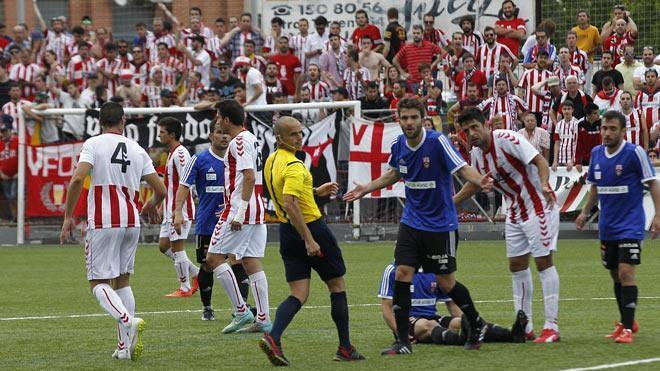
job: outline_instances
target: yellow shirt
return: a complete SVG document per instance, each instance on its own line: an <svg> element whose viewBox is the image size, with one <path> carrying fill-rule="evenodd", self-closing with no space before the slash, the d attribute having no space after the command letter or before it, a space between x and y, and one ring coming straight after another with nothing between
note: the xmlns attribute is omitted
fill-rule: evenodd
<svg viewBox="0 0 660 371"><path fill-rule="evenodd" d="M283 208L284 195L296 196L299 206L304 218L305 223L309 223L321 218L321 214L315 201L313 194L313 179L311 174L303 162L295 157L294 153L283 149L278 149L267 158L264 168L264 181L266 184L270 195L274 202L275 207L278 220L284 223L288 223L289 219L287 214Z"/></svg>
<svg viewBox="0 0 660 371"><path fill-rule="evenodd" d="M584 51L588 54L589 62L593 62L593 53L590 53L591 50L599 45L600 45L600 34L598 28L592 25L590 25L587 29L583 29L578 26L576 26L571 30L577 33L577 46L579 49Z"/></svg>

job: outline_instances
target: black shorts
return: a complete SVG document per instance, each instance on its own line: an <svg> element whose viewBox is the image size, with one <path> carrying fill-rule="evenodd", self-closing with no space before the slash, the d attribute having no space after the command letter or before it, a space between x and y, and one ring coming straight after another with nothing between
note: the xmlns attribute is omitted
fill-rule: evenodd
<svg viewBox="0 0 660 371"><path fill-rule="evenodd" d="M415 330L415 325L419 320L424 319L437 322L439 326L448 329L451 321L454 318L451 316L443 316L436 315L432 316L424 316L418 317L410 316L409 319L410 326L409 327L409 336L414 338Z"/></svg>
<svg viewBox="0 0 660 371"><path fill-rule="evenodd" d="M642 241L631 239L621 239L623 240L605 241L601 241L601 257L602 263L605 268L610 270L618 268L618 263L624 263L634 265L639 265L641 262Z"/></svg>
<svg viewBox="0 0 660 371"><path fill-rule="evenodd" d="M197 242L196 249L196 259L199 264L203 264L206 262L206 258L210 242L212 235L197 235L196 242Z"/></svg>
<svg viewBox="0 0 660 371"><path fill-rule="evenodd" d="M321 250L322 256L312 257L308 256L305 244L293 225L286 223L280 223L280 254L284 262L285 274L287 282L311 278L311 269L315 270L323 281L327 281L344 275L346 270L341 251L334 236L323 220L317 220L306 224L314 239L319 245Z"/></svg>
<svg viewBox="0 0 660 371"><path fill-rule="evenodd" d="M458 231L442 232L433 232L425 231L413 228L401 223L399 228L397 240L395 248L395 265L404 265L413 267L416 269L421 266L426 273L444 274L448 274L456 271L456 251L458 244Z"/></svg>

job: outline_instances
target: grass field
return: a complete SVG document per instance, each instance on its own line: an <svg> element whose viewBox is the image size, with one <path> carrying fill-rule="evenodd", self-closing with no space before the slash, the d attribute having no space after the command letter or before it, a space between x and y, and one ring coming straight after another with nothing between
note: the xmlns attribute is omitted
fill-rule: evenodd
<svg viewBox="0 0 660 371"><path fill-rule="evenodd" d="M139 315L147 321L144 355L138 362L121 362L110 359L116 343L113 321L104 315L90 292L86 281L82 247L0 247L2 286L0 301L0 370L33 368L90 370L95 369L263 369L271 366L256 345L258 335L221 335L220 330L229 320L228 301L217 282L213 299L218 322L201 322L199 296L183 299L165 298L178 284L171 262L160 254L156 246L146 245L138 249L135 275L132 282ZM660 353L654 334L660 325L660 242L647 240L638 274L640 293L638 316L641 328L633 345L619 345L603 340L617 315L610 282L606 271L600 266L598 244L594 241L562 240L555 258L561 280L560 325L562 341L555 344L485 344L480 351L467 352L460 347L416 345L412 356L385 358L379 355L380 350L391 343L392 335L382 320L376 295L382 270L392 257L392 243L346 243L342 246L348 269L346 278L349 297L352 341L368 359L362 363L340 364L331 361L336 349L336 331L330 317L329 294L318 278L314 276L311 297L282 338L284 350L294 369L332 370L385 369L527 369L554 370L622 362L657 357ZM514 316L511 300L511 285L502 241L489 242L462 242L460 246L458 279L469 287L480 311L488 320L509 326ZM265 265L270 284L272 315L276 306L288 295L277 247L269 244ZM544 322L540 284L535 274L534 324L538 333ZM634 369L659 369L660 363L636 365ZM188 255L194 257L193 246L188 246Z"/></svg>

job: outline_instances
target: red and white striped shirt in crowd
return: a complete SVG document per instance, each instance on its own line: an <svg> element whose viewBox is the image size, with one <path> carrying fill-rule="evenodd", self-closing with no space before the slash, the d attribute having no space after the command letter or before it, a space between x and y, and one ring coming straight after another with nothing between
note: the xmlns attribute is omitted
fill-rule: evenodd
<svg viewBox="0 0 660 371"><path fill-rule="evenodd" d="M104 71L110 74L119 75L120 71L121 61L118 57L111 61L106 58L102 58L96 63L97 71ZM112 97L115 93L118 86L118 79L117 77L109 79L106 77L104 77L108 91L108 97Z"/></svg>
<svg viewBox="0 0 660 371"><path fill-rule="evenodd" d="M83 145L78 162L90 163L93 168L87 202L87 211L88 229L140 227L139 204L139 193L141 180L144 176L155 173L152 161L146 152L137 142L118 134L106 133L88 139Z"/></svg>
<svg viewBox="0 0 660 371"><path fill-rule="evenodd" d="M508 94L500 96L495 93L493 97L491 97L479 104L478 108L482 110L489 110L489 120L496 116L501 116L503 120L504 128L508 130L513 130L517 131L518 129L516 121L518 118L518 111L527 111L527 107L525 102L517 96L512 94Z"/></svg>
<svg viewBox="0 0 660 371"><path fill-rule="evenodd" d="M191 160L190 152L181 144L170 152L167 161L165 173L164 177L164 181L167 191L163 207L163 222L171 223L174 219L174 212L176 204L176 196L180 182L183 178L183 173L187 163ZM195 205L192 199L192 193L190 192L182 207L183 221L194 220Z"/></svg>
<svg viewBox="0 0 660 371"><path fill-rule="evenodd" d="M253 67L263 74L265 73L267 62L262 56L258 55L246 56L243 54L240 56L248 57L250 60L250 66ZM236 61L235 60L232 64L231 69L234 73L234 74L238 74L236 72L237 67L236 65Z"/></svg>
<svg viewBox="0 0 660 371"><path fill-rule="evenodd" d="M76 55L71 58L67 67L67 73L69 80L74 82L78 87L81 90L85 89L88 85L87 80L89 72L90 73L96 72L96 64L93 58L88 57L83 59L80 55Z"/></svg>
<svg viewBox="0 0 660 371"><path fill-rule="evenodd" d="M487 80L495 72L499 70L500 59L502 55L510 55L511 60L515 60L515 56L506 45L499 43L495 43L491 49L487 44L483 43L478 49L475 62L484 73Z"/></svg>
<svg viewBox="0 0 660 371"><path fill-rule="evenodd" d="M188 83L188 87L186 89L186 99L184 103L184 106L188 107L193 106L200 102L200 98L199 93L204 89L204 85L200 82L199 82L194 86Z"/></svg>
<svg viewBox="0 0 660 371"><path fill-rule="evenodd" d="M309 89L310 93L310 97L312 102L318 102L327 101L330 94L330 86L325 82L320 80L315 82L309 81L306 82L300 87Z"/></svg>
<svg viewBox="0 0 660 371"><path fill-rule="evenodd" d="M471 54L474 56L476 52L483 43L484 45L484 39L482 35L479 31L474 31L471 35L467 36L468 35L463 34L463 48L467 50Z"/></svg>
<svg viewBox="0 0 660 371"><path fill-rule="evenodd" d="M56 77L57 76L62 76L66 77L66 69L62 64L58 64L54 66L51 66L51 69L54 69ZM56 81L52 81L52 76L51 78L50 74L46 74L46 81L47 85L53 85L58 86L57 82ZM45 65L40 65L41 70L45 70Z"/></svg>
<svg viewBox="0 0 660 371"><path fill-rule="evenodd" d="M347 40L344 38L340 36L340 53L343 54L346 52L347 48ZM332 47L329 40L325 40L327 41L324 41L324 45L323 52L332 50Z"/></svg>
<svg viewBox="0 0 660 371"><path fill-rule="evenodd" d="M264 210L262 173L259 169L258 158L258 142L256 137L248 131L243 130L230 142L223 160L225 165L225 208L220 218L220 221L233 220L239 205L242 200L243 180L244 182L243 170L249 169L253 169L255 178L254 189L249 200L243 224L262 224L264 221Z"/></svg>
<svg viewBox="0 0 660 371"><path fill-rule="evenodd" d="M350 100L358 100L364 96L365 89L363 87L364 84L366 87L367 82L371 80L370 73L368 69L364 67L360 67L359 71L361 74L361 79L358 79L358 73L349 68L346 69L343 76L344 80L344 87L348 90Z"/></svg>
<svg viewBox="0 0 660 371"><path fill-rule="evenodd" d="M486 154L478 147L473 147L471 154L471 164L482 174L491 173L494 180L493 186L505 197L509 206L506 222L514 224L527 221L531 215L535 215L545 219L547 203L542 193L541 181L536 168L530 161L539 153L521 134L508 130L494 130L491 134L491 144L490 149Z"/></svg>
<svg viewBox="0 0 660 371"><path fill-rule="evenodd" d="M65 56L67 52L67 47L72 43L73 37L63 32L59 33L46 29L44 32L44 43L42 49L43 51L48 50L52 51L56 54L58 63L65 63Z"/></svg>
<svg viewBox="0 0 660 371"><path fill-rule="evenodd" d="M9 79L13 80L20 83L23 87L22 90L22 97L29 100L34 100L35 89L32 86L34 82L36 76L40 73L40 69L38 65L33 63L27 65L20 63L11 66L9 73Z"/></svg>
<svg viewBox="0 0 660 371"><path fill-rule="evenodd" d="M570 60L572 65L579 67L582 71L586 73L588 66L588 56L586 52L576 47L575 50L571 51L569 49L570 56Z"/></svg>
<svg viewBox="0 0 660 371"><path fill-rule="evenodd" d="M627 113L623 112L623 109L621 112L626 118L626 131L624 135L624 139L629 142L633 144L642 146L642 131L641 125L644 125L643 118L640 110L636 109L631 109L631 112Z"/></svg>
<svg viewBox="0 0 660 371"><path fill-rule="evenodd" d="M554 75L560 78L560 87L562 91L567 91L565 81L568 76L575 76L578 80L578 84L583 87L585 83L585 77L583 71L578 67L574 65L569 65L568 68L564 68L560 63L554 70Z"/></svg>
<svg viewBox="0 0 660 371"><path fill-rule="evenodd" d="M423 35L423 39L432 43L442 48L446 48L449 44L450 40L447 35L444 31L440 29L435 28L431 31L424 30Z"/></svg>
<svg viewBox="0 0 660 371"><path fill-rule="evenodd" d="M178 74L183 73L185 64L173 56L169 56L166 60L161 60L159 59L152 63L152 67L159 67L163 73L163 85L175 86L177 82L177 78Z"/></svg>
<svg viewBox="0 0 660 371"><path fill-rule="evenodd" d="M174 88L171 86L163 85L157 86L153 84L149 84L142 87L142 101L146 103L147 107L156 108L162 106L162 102L160 94L163 89L167 89L173 91Z"/></svg>
<svg viewBox="0 0 660 371"><path fill-rule="evenodd" d="M651 92L647 90L643 90L638 93L635 99L634 103L634 107L643 111L645 117L647 128L651 129L655 124L660 123L660 90L658 90Z"/></svg>
<svg viewBox="0 0 660 371"><path fill-rule="evenodd" d="M150 38L148 33L147 38L147 44L146 42L149 58L151 62L158 60L158 54L157 45L162 42L166 44L171 54L176 51L176 42L174 37L170 34L164 34L157 38L154 36Z"/></svg>
<svg viewBox="0 0 660 371"><path fill-rule="evenodd" d="M525 89L525 101L530 112L542 112L543 106L543 98L536 95L532 90L532 86L552 76L552 73L546 69L539 71L538 69L534 68L525 71L519 82L518 87L524 89Z"/></svg>
<svg viewBox="0 0 660 371"><path fill-rule="evenodd" d="M131 70L132 68L132 64L133 58L132 54L128 53L124 56L119 55L118 57L120 61L119 71L120 70Z"/></svg>
<svg viewBox="0 0 660 371"><path fill-rule="evenodd" d="M557 122L556 129L553 136L553 141L559 141L559 143L554 145L559 147L558 157L554 160L560 165L565 165L570 161L574 163L575 159L579 128L578 127L578 121L576 118L572 117L570 121L564 119Z"/></svg>
<svg viewBox="0 0 660 371"><path fill-rule="evenodd" d="M289 44L290 49L291 47L291 52L298 57L304 70L305 72L307 67L306 62L305 50L305 45L310 35L304 36L297 34L290 37Z"/></svg>
<svg viewBox="0 0 660 371"><path fill-rule="evenodd" d="M18 118L19 120L18 110L26 106L30 106L33 104L29 101L24 99L19 99L18 102L9 101L3 105L2 110L3 114L11 116L13 119L13 130L16 134L18 131Z"/></svg>
<svg viewBox="0 0 660 371"><path fill-rule="evenodd" d="M76 55L78 55L79 43L74 40L72 40L66 47L66 48L65 52L67 57L71 58ZM93 46L93 44L87 41L86 42L90 50ZM60 62L63 63L65 62Z"/></svg>
<svg viewBox="0 0 660 371"><path fill-rule="evenodd" d="M149 75L151 71L151 66L150 62L144 62L138 66L133 60L130 68L127 68L132 72L134 77L133 79L134 83L143 86L147 85L149 82Z"/></svg>

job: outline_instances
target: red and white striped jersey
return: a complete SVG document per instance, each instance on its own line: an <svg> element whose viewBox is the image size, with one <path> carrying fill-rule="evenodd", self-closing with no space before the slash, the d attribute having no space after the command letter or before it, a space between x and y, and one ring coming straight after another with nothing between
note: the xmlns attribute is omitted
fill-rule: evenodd
<svg viewBox="0 0 660 371"><path fill-rule="evenodd" d="M424 29L423 35L423 39L437 45L442 48L446 48L450 43L450 39L444 31L440 29L435 28L428 32Z"/></svg>
<svg viewBox="0 0 660 371"><path fill-rule="evenodd" d="M578 120L573 116L570 121L564 119L557 122L553 137L553 141L559 141L559 143L554 145L559 147L558 156L556 160L559 165L565 165L570 161L575 162L576 149L578 138Z"/></svg>
<svg viewBox="0 0 660 371"><path fill-rule="evenodd" d="M525 71L517 87L525 89L525 99L529 112L542 112L543 106L543 98L536 95L532 90L532 86L552 76L551 72L545 69L541 71L535 68Z"/></svg>
<svg viewBox="0 0 660 371"><path fill-rule="evenodd" d="M177 75L183 73L185 67L184 63L175 57L171 56L165 60L161 60L157 59L152 65L154 67L159 67L163 73L163 85L175 86L177 81Z"/></svg>
<svg viewBox="0 0 660 371"><path fill-rule="evenodd" d="M68 64L67 69L67 73L69 80L74 82L80 90L87 88L87 76L89 73L96 72L96 64L93 58L88 57L84 59L79 56L81 55L76 55L71 58Z"/></svg>
<svg viewBox="0 0 660 371"><path fill-rule="evenodd" d="M42 49L43 51L48 50L52 51L56 54L57 58L57 62L62 64L65 60L65 56L67 52L67 48L71 43L73 41L73 37L63 32L57 34L56 32L46 29L44 32L44 43Z"/></svg>
<svg viewBox="0 0 660 371"><path fill-rule="evenodd" d="M191 158L190 154L186 148L181 144L171 151L168 156L164 178L164 181L167 191L163 207L163 222L173 222L174 218L174 212L176 204L176 196L180 182L183 178L184 169ZM194 220L195 205L192 199L192 193L189 193L188 197L184 202L182 207L183 221Z"/></svg>
<svg viewBox="0 0 660 371"><path fill-rule="evenodd" d="M318 102L327 101L330 94L330 86L325 82L320 80L315 83L311 81L306 82L300 87L309 89L310 93L311 101Z"/></svg>
<svg viewBox="0 0 660 371"><path fill-rule="evenodd" d="M197 85L193 86L191 84L187 84L186 93L186 97L187 97L184 103L184 106L189 107L193 106L200 102L200 98L199 95L200 91L204 89L204 85L200 82L198 82Z"/></svg>
<svg viewBox="0 0 660 371"><path fill-rule="evenodd" d="M161 95L160 94L163 89L168 89L172 92L174 88L171 86L164 85L157 86L153 84L149 84L142 87L142 101L146 103L147 107L156 108L161 107L162 105Z"/></svg>
<svg viewBox="0 0 660 371"><path fill-rule="evenodd" d="M51 69L54 69L57 76L65 76L66 78L66 69L62 64L58 64L54 66L51 66ZM59 84L55 81L54 82L52 78L50 75L46 75L46 81L47 85L51 85L58 86L59 88ZM45 66L41 64L40 68L42 71L45 70Z"/></svg>
<svg viewBox="0 0 660 371"><path fill-rule="evenodd" d="M151 71L151 66L150 62L144 62L138 66L134 61L131 64L131 68L129 68L132 72L134 77L133 78L133 82L141 86L146 86L149 82L149 75Z"/></svg>
<svg viewBox="0 0 660 371"><path fill-rule="evenodd" d="M306 66L305 45L309 37L309 33L307 36L302 36L301 34L297 34L290 37L289 46L291 49L292 53L298 57L300 61L304 71L306 71Z"/></svg>
<svg viewBox="0 0 660 371"><path fill-rule="evenodd" d="M654 125L660 122L660 90L654 92L644 91L640 91L636 96L634 104L635 108L640 109L643 111L645 117L647 128L651 129Z"/></svg>
<svg viewBox="0 0 660 371"><path fill-rule="evenodd" d="M30 106L33 104L29 101L24 99L19 99L18 102L9 101L3 105L2 110L3 114L10 115L13 119L13 130L16 134L18 131L18 118L19 120L18 110L26 106Z"/></svg>
<svg viewBox="0 0 660 371"><path fill-rule="evenodd" d="M588 67L588 56L586 52L582 50L581 50L576 47L577 48L573 51L569 51L571 64L578 67L584 72L586 72Z"/></svg>
<svg viewBox="0 0 660 371"><path fill-rule="evenodd" d="M489 151L485 153L478 147L473 147L471 154L471 164L482 174L490 173L494 181L493 187L501 192L506 199L509 206L507 213L507 223L517 224L528 220L531 215L536 215L542 218L546 213L547 203L542 192L541 182L537 167L530 162L539 153L521 134L508 130L494 130L491 134L491 143Z"/></svg>
<svg viewBox="0 0 660 371"><path fill-rule="evenodd" d="M566 86L565 81L568 76L575 76L578 80L578 85L584 86L585 82L585 77L583 71L578 67L574 65L569 65L568 68L563 68L560 64L554 69L554 73L560 80L560 87L562 91L566 91Z"/></svg>
<svg viewBox="0 0 660 371"><path fill-rule="evenodd" d="M467 36L468 35L463 34L463 48L467 50L471 54L474 56L476 52L483 43L484 45L484 39L482 35L479 31L474 31L471 35Z"/></svg>
<svg viewBox="0 0 660 371"><path fill-rule="evenodd" d="M621 112L626 118L626 131L624 135L624 139L629 142L633 144L642 146L642 132L641 125L646 124L642 120L641 110L635 109L631 109L630 113Z"/></svg>
<svg viewBox="0 0 660 371"><path fill-rule="evenodd" d="M40 69L38 65L33 63L27 65L21 63L12 65L9 71L9 79L13 80L22 84L23 85L22 92L22 97L29 100L34 100L35 89L33 87L35 77L40 73Z"/></svg>
<svg viewBox="0 0 660 371"><path fill-rule="evenodd" d="M175 38L170 34L166 34L156 38L155 35L151 37L147 33L147 44L146 42L149 57L150 61L154 62L154 61L158 60L158 54L157 45L162 42L166 44L171 53L175 51L176 43Z"/></svg>
<svg viewBox="0 0 660 371"><path fill-rule="evenodd" d="M102 58L96 63L97 71L104 71L111 74L119 75L120 71L120 67L122 63L120 59L116 58L111 61L106 58ZM109 78L104 78L106 81L106 86L108 90L108 97L114 96L119 83L118 82L118 78L108 79Z"/></svg>
<svg viewBox="0 0 660 371"><path fill-rule="evenodd" d="M527 111L527 105L522 99L515 95L511 94L507 94L503 96L500 96L495 93L495 95L479 104L478 108L482 110L489 110L489 120L498 115L502 117L505 129L510 130L518 130L516 122L518 115L518 110Z"/></svg>
<svg viewBox="0 0 660 371"><path fill-rule="evenodd" d="M516 58L509 48L505 45L500 43L495 43L494 47L490 48L487 44L483 43L478 49L475 62L484 73L486 76L487 81L493 73L499 70L499 64L501 55L506 54L510 56L511 60L515 60Z"/></svg>
<svg viewBox="0 0 660 371"><path fill-rule="evenodd" d="M257 138L250 131L242 130L230 143L223 160L225 165L225 208L221 216L220 220L224 221L233 220L242 198L243 182L243 170L250 169L254 170L255 181L254 190L251 196L243 224L262 224L264 220L263 185L262 176L263 164Z"/></svg>
<svg viewBox="0 0 660 371"><path fill-rule="evenodd" d="M137 142L118 134L106 133L89 139L84 143L78 161L91 164L93 168L87 202L87 211L88 229L140 227L139 204L139 193L141 180L144 176L155 173L153 162L147 153Z"/></svg>
<svg viewBox="0 0 660 371"><path fill-rule="evenodd" d="M66 55L70 58L76 55L78 55L79 42L75 42L75 40L71 40L71 42L67 45L66 50ZM89 42L85 42L87 43L90 50L93 46L93 44ZM63 63L65 62L60 62Z"/></svg>
<svg viewBox="0 0 660 371"><path fill-rule="evenodd" d="M361 79L358 79L358 73L349 68L344 71L343 79L344 77L344 86L347 90L349 94L349 99L354 100L358 100L365 95L365 89L363 89L363 83L365 86L367 82L371 80L370 73L368 69L364 67L360 67L359 72L361 72Z"/></svg>
<svg viewBox="0 0 660 371"><path fill-rule="evenodd" d="M250 66L253 67L263 74L265 73L266 67L268 62L262 56L253 54L252 56L247 56L250 60ZM235 73L237 66L235 60L232 64L231 70ZM244 56L246 55L241 55Z"/></svg>

